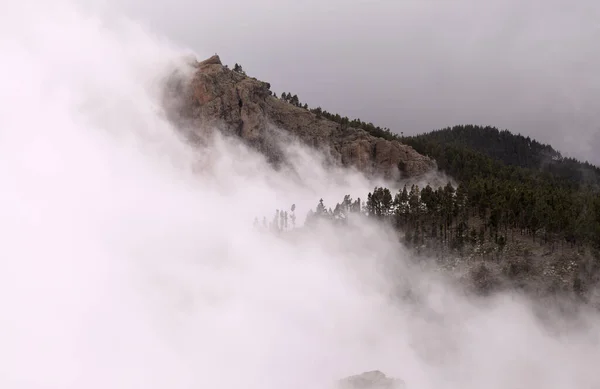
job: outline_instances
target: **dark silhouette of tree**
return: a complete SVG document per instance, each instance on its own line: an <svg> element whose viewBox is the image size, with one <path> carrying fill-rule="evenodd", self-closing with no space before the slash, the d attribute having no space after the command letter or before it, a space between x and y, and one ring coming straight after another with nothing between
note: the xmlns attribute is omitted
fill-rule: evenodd
<svg viewBox="0 0 600 389"><path fill-rule="evenodd" d="M237 63L235 63L233 71L234 71L241 74L246 75L245 71L243 70L242 66Z"/></svg>
<svg viewBox="0 0 600 389"><path fill-rule="evenodd" d="M289 102L293 105L298 107L300 104L299 99L297 95L293 95L290 99Z"/></svg>

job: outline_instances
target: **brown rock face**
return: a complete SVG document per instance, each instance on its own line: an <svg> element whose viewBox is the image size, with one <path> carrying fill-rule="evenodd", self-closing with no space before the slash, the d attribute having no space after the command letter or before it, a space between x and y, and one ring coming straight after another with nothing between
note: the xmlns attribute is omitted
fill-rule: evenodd
<svg viewBox="0 0 600 389"><path fill-rule="evenodd" d="M366 174L380 174L387 178L410 177L421 175L435 168L435 163L430 159L418 153L412 148L397 141L390 141L375 137L363 130L350 127L343 128L338 123L322 118L305 109L297 107L273 96L269 84L252 78L223 66L218 56L214 56L204 61L195 63L195 75L186 85L178 89L184 96L183 102L177 106L180 116L188 122L192 132L199 132L210 127L215 127L227 133L237 135L248 144L264 153L273 161L279 160L282 154L277 141L277 128L284 130L290 135L307 145L325 151L334 163L355 167Z"/></svg>

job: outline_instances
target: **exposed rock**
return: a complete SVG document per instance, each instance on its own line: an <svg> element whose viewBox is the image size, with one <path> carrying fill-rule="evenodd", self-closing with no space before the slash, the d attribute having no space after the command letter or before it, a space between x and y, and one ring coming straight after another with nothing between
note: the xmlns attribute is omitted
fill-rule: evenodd
<svg viewBox="0 0 600 389"><path fill-rule="evenodd" d="M215 54L215 55L199 63L199 65L222 65L222 63L219 56Z"/></svg>
<svg viewBox="0 0 600 389"><path fill-rule="evenodd" d="M295 106L273 96L268 83L257 80L223 66L219 57L215 55L207 60L195 63L196 72L193 78L182 91L185 98L178 107L181 117L185 119L196 136L210 128L218 128L222 131L239 136L248 144L264 153L272 160L277 161L282 154L275 140L276 134L275 128L280 128L306 144L326 152L334 163L339 163L345 166L352 166L368 174L380 174L387 178L396 178L402 175L409 177L417 176L428 172L435 167L435 163L430 159L418 153L412 148L397 141L390 141L373 136L361 129L349 127L344 128L339 124L316 115L306 109Z"/></svg>
<svg viewBox="0 0 600 389"><path fill-rule="evenodd" d="M405 388L405 384L403 380L394 378L388 377L383 373L381 371L375 370L352 376L346 378L339 381L340 389L401 389Z"/></svg>

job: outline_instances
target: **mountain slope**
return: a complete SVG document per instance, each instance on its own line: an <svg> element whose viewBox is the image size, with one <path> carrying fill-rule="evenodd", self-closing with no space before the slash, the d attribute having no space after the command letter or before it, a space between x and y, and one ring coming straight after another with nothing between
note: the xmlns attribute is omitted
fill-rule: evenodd
<svg viewBox="0 0 600 389"><path fill-rule="evenodd" d="M355 167L368 174L380 174L389 178L420 175L438 167L460 182L458 189L467 201L465 221L478 220L468 230L489 232L495 242L502 242L516 233L527 236L542 245L549 245L553 250L559 245L600 247L600 199L597 188L598 168L575 160L563 158L559 152L534 140L490 127L459 126L412 137L400 137L373 125L327 113L319 108L310 110L301 106L296 95L287 94L278 99L271 93L269 84L247 76L237 65L235 71L222 64L217 55L202 62L193 61L194 77L173 89L178 98L177 111L190 130L190 138L202 138L203 133L214 127L238 137L276 162L282 159L281 140L277 128L311 146L330 153L332 162ZM446 212L446 227L454 237L456 208L452 205Z"/></svg>
<svg viewBox="0 0 600 389"><path fill-rule="evenodd" d="M224 132L238 136L249 145L262 152L273 162L279 162L283 157L278 138L277 128L310 146L323 151L330 156L330 161L345 166L352 166L370 175L381 175L389 179L418 176L428 172L435 168L434 161L418 153L411 147L396 140L389 140L374 136L361 129L353 127L351 123L344 125L274 96L268 83L249 77L240 70L231 70L222 64L218 56L214 56L202 62L194 62L195 73L191 81L184 85L177 84L173 93L184 97L176 108L190 130L190 138L201 137L203 132L210 128L219 128Z"/></svg>
<svg viewBox="0 0 600 389"><path fill-rule="evenodd" d="M429 154L439 160L444 152L440 149L450 147L480 153L502 164L537 171L548 175L554 179L563 183L576 186L580 185L598 188L600 184L600 168L585 162L581 162L575 159L563 157L560 152L545 144L540 143L528 137L513 134L507 130L501 131L493 127L485 127L470 125L461 125L434 131L413 137L404 138L406 142L414 147L420 152ZM449 166L450 170L457 170Z"/></svg>

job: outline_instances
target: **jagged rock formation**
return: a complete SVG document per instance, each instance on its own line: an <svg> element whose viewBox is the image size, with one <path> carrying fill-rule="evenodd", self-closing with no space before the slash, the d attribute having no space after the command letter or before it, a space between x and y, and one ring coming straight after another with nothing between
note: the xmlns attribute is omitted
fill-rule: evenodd
<svg viewBox="0 0 600 389"><path fill-rule="evenodd" d="M405 388L404 380L388 377L380 371L376 370L367 372L357 375L351 376L339 381L339 385L340 389L401 389Z"/></svg>
<svg viewBox="0 0 600 389"><path fill-rule="evenodd" d="M192 80L185 85L179 85L177 92L185 97L177 106L180 117L185 119L192 132L204 131L208 128L218 128L225 132L236 134L248 144L264 153L273 161L278 161L283 155L276 140L277 134L276 128L281 129L308 145L324 151L329 155L332 162L347 166L353 166L367 174L380 174L388 178L396 178L400 176L413 177L426 173L435 167L435 163L430 159L418 153L411 147L396 141L390 141L372 136L364 130L350 127L344 128L338 123L322 118L306 109L295 106L273 96L268 83L257 80L223 66L218 56L214 56L204 61L192 63L196 70Z"/></svg>

